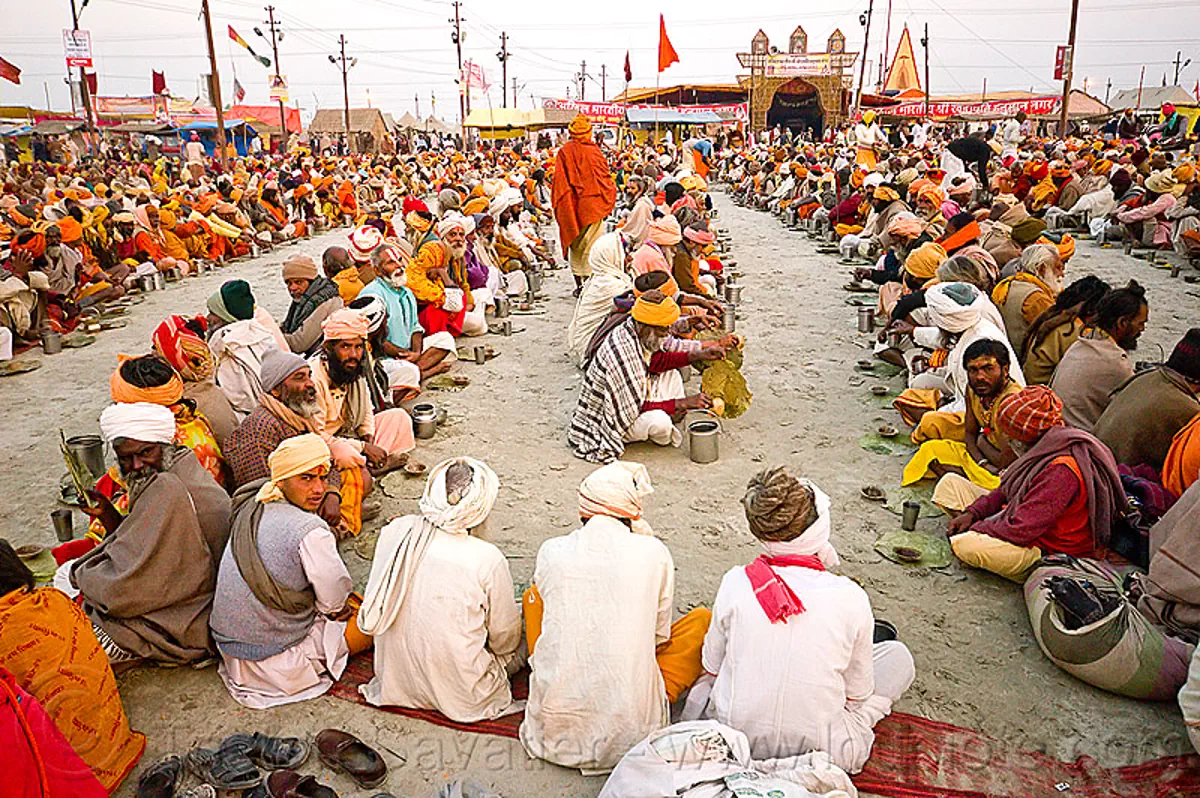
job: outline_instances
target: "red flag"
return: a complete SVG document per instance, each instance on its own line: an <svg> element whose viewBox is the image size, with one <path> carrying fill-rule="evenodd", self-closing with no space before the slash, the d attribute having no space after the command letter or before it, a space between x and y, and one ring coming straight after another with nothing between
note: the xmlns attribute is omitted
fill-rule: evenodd
<svg viewBox="0 0 1200 798"><path fill-rule="evenodd" d="M89 92L92 96L96 96L98 94L97 81L97 72L86 72L84 73Z"/></svg>
<svg viewBox="0 0 1200 798"><path fill-rule="evenodd" d="M21 71L18 67L4 59L0 57L0 78L15 84L20 85L20 77Z"/></svg>
<svg viewBox="0 0 1200 798"><path fill-rule="evenodd" d="M164 72L152 71L152 93L157 96L167 93L167 89Z"/></svg>
<svg viewBox="0 0 1200 798"><path fill-rule="evenodd" d="M629 51L627 49L624 65L624 74L625 82L628 83L632 80L632 74Z"/></svg>
<svg viewBox="0 0 1200 798"><path fill-rule="evenodd" d="M1195 84L1194 89L1194 97L1200 102L1200 79L1198 79Z"/></svg>
<svg viewBox="0 0 1200 798"><path fill-rule="evenodd" d="M673 64L679 62L679 56L669 40L665 26L664 16L660 13L660 36L658 50L658 72L662 72Z"/></svg>

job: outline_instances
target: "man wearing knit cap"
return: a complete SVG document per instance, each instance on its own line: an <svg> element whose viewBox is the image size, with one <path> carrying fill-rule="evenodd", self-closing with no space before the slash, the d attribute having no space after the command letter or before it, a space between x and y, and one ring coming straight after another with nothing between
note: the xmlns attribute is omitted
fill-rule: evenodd
<svg viewBox="0 0 1200 798"><path fill-rule="evenodd" d="M222 555L209 624L222 661L218 672L233 698L246 707L262 709L313 698L325 693L342 673L350 655L369 649L372 640L359 632L353 618L358 604L352 597L353 582L337 550L336 537L318 512L327 497L326 481L331 469L331 454L325 441L317 434L307 433L286 439L269 455L270 476L244 485L234 494L231 538Z"/></svg>
<svg viewBox="0 0 1200 798"><path fill-rule="evenodd" d="M669 335L669 328L680 318L680 310L674 300L656 289L645 292L635 301L629 318L613 330L599 347L587 368L567 439L577 457L596 463L612 462L623 454L626 443L649 440L659 445L679 445L682 437L672 420L690 410L711 408L711 399L703 393L685 398L682 380L678 369L691 361L689 352L661 350ZM709 349L715 359L724 356L724 348Z"/></svg>
<svg viewBox="0 0 1200 798"><path fill-rule="evenodd" d="M310 354L322 340L321 324L333 312L343 307L343 302L336 284L319 273L316 265L308 255L294 254L284 262L282 271L285 284L292 301L284 320L280 326L291 351L306 355Z"/></svg>
<svg viewBox="0 0 1200 798"><path fill-rule="evenodd" d="M1177 344L1165 364L1139 372L1127 380L1114 391L1104 412L1094 426L1094 434L1110 448L1119 463L1130 466L1147 465L1156 470L1163 470L1165 485L1167 467L1164 463L1177 435L1200 411L1200 328L1191 328Z"/></svg>
<svg viewBox="0 0 1200 798"><path fill-rule="evenodd" d="M177 423L170 409L160 405L142 402L111 405L100 417L101 433L114 449L120 474L130 493L129 513L122 517L105 497L92 490L84 510L106 529L105 542L68 565L70 586L77 589L103 648L113 663L140 659L179 664L198 662L211 656L207 621L216 579L216 566L229 534L230 498L187 448L173 444Z"/></svg>
<svg viewBox="0 0 1200 798"><path fill-rule="evenodd" d="M999 487L989 493L956 474L947 474L936 484L933 501L948 512L959 512L948 525L951 547L962 562L1019 582L1044 554L1059 553L1088 558L1107 546L1113 527L1128 507L1115 459L1106 446L1089 433L1064 425L1061 401L1050 388L1032 385L1002 401L994 419L1019 457L1002 473Z"/></svg>
<svg viewBox="0 0 1200 798"><path fill-rule="evenodd" d="M324 340L322 348L308 360L316 390L317 407L312 418L316 430L330 446L334 463L340 469L366 465L375 476L397 468L407 461L407 453L415 447L411 418L402 408L395 408L375 413L366 370L366 343L369 332L369 322L361 312L344 307L330 315L323 324Z"/></svg>
<svg viewBox="0 0 1200 798"><path fill-rule="evenodd" d="M551 200L559 232L559 243L564 257L568 257L578 289L590 274L588 255L593 242L603 231L603 222L615 206L616 190L608 163L598 144L592 139L592 125L585 115L577 114L568 127L569 139L558 151L555 161Z"/></svg>
<svg viewBox="0 0 1200 798"><path fill-rule="evenodd" d="M260 371L263 358L270 349L291 350L277 325L265 309L257 308L249 284L243 280L226 281L207 301L208 312L209 346L217 362L216 383L226 395L239 421L249 415L257 405L261 394Z"/></svg>

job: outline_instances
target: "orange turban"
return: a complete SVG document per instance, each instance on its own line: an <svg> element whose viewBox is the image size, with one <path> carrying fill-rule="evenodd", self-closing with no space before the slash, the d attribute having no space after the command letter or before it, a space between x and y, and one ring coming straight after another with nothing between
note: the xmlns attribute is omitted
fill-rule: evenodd
<svg viewBox="0 0 1200 798"><path fill-rule="evenodd" d="M57 222L56 225L60 231L63 242L69 244L80 240L83 235L83 230L82 225L71 216L67 216Z"/></svg>
<svg viewBox="0 0 1200 798"><path fill-rule="evenodd" d="M110 377L110 394L113 401L120 403L131 403L144 402L164 406L170 406L179 402L183 394L183 381L176 371L170 380L163 385L150 388L139 388L126 381L121 374L121 367L126 361L135 359L132 355L118 355L118 366Z"/></svg>
<svg viewBox="0 0 1200 798"><path fill-rule="evenodd" d="M40 257L45 253L46 247L46 243L44 234L40 233L21 233L11 245L11 251L14 255L21 252L27 252L34 258Z"/></svg>
<svg viewBox="0 0 1200 798"><path fill-rule="evenodd" d="M592 134L592 125L589 119L583 114L577 114L568 125L568 131L571 137L575 139L586 139Z"/></svg>

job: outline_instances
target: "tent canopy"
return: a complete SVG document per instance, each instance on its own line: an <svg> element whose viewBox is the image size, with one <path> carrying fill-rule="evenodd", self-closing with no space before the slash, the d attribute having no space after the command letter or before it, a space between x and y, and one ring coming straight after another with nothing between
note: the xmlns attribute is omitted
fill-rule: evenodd
<svg viewBox="0 0 1200 798"><path fill-rule="evenodd" d="M625 115L630 124L694 124L719 123L723 121L719 115L710 111L691 113L685 113L671 109L635 108L628 108Z"/></svg>
<svg viewBox="0 0 1200 798"><path fill-rule="evenodd" d="M495 129L518 129L526 127L528 119L528 114L518 109L510 108L477 108L468 114L463 126L470 128Z"/></svg>

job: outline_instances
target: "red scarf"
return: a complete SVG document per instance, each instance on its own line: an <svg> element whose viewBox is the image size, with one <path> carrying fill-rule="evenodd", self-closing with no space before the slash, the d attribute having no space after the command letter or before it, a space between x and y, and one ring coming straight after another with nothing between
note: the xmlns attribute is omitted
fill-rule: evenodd
<svg viewBox="0 0 1200 798"><path fill-rule="evenodd" d="M772 557L762 555L744 568L756 598L769 619L773 623L785 622L788 617L804 613L806 609L794 592L774 570L773 566L796 566L821 571L827 570L818 557L809 555L791 555Z"/></svg>

